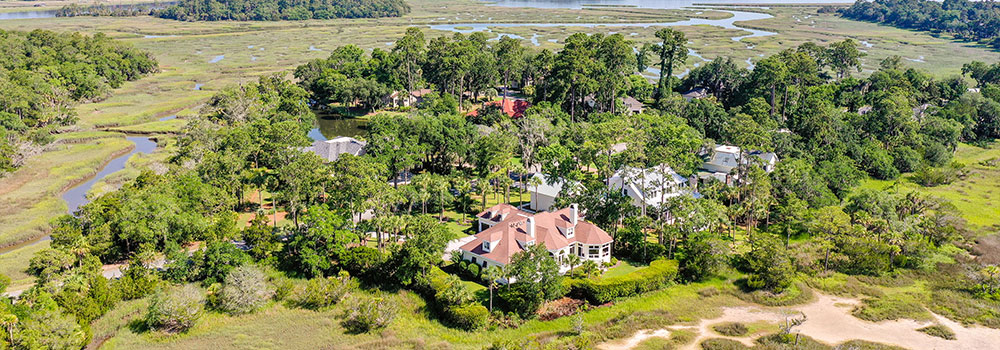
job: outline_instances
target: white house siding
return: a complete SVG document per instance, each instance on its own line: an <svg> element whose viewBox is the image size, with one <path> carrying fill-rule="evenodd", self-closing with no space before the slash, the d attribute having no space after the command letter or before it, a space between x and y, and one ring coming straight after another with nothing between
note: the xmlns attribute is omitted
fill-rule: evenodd
<svg viewBox="0 0 1000 350"><path fill-rule="evenodd" d="M532 192L530 196L530 209L537 211L549 211L552 207L555 202L555 197L539 193Z"/></svg>

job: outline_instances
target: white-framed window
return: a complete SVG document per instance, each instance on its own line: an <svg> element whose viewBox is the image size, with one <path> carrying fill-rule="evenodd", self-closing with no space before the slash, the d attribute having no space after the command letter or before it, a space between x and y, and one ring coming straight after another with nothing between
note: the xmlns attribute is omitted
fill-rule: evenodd
<svg viewBox="0 0 1000 350"><path fill-rule="evenodd" d="M491 247L490 242L488 241L483 241L483 249L486 251L490 251Z"/></svg>

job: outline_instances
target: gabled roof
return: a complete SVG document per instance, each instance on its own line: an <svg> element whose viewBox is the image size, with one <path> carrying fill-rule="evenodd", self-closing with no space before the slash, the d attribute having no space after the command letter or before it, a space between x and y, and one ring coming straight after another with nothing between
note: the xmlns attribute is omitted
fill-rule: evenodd
<svg viewBox="0 0 1000 350"><path fill-rule="evenodd" d="M518 215L525 217L529 216L530 214L517 208L512 205L505 203L501 203L487 209L477 214L477 217L489 220L495 222L500 222L506 218Z"/></svg>
<svg viewBox="0 0 1000 350"><path fill-rule="evenodd" d="M626 96L622 99L626 109L632 111L643 111L644 106L641 102L634 98L630 96Z"/></svg>
<svg viewBox="0 0 1000 350"><path fill-rule="evenodd" d="M563 189L565 182L560 180L550 183L548 177L541 173L535 173L531 178L538 178L542 184L537 186L537 190L534 186L530 186L529 190L533 193L537 192L539 194L554 198L558 196ZM578 183L575 182L571 182L574 186Z"/></svg>
<svg viewBox="0 0 1000 350"><path fill-rule="evenodd" d="M555 250L564 248L574 243L579 243L593 245L602 245L613 241L610 235L595 225L579 217L574 227L571 216L573 209L565 208L554 212L542 212L532 215L509 215L506 219L487 229L475 235L475 239L462 246L461 250L470 252L502 264L508 264L513 255L524 250L526 244L543 244L547 250ZM529 217L534 220L534 237L529 235ZM483 241L491 242L491 248L488 252L483 247ZM571 228L575 231L571 237L567 237L566 232Z"/></svg>
<svg viewBox="0 0 1000 350"><path fill-rule="evenodd" d="M329 140L321 141L315 141L311 147L307 147L303 149L317 154L322 158L328 161L335 161L343 154L349 154L359 156L364 154L364 149L367 143L347 136L341 136Z"/></svg>
<svg viewBox="0 0 1000 350"><path fill-rule="evenodd" d="M522 100L507 99L505 100L492 101L484 104L483 107L490 106L501 106L503 113L513 118L518 118L523 117L525 112L531 105L528 101ZM471 116L478 116L479 108L468 113Z"/></svg>
<svg viewBox="0 0 1000 350"><path fill-rule="evenodd" d="M688 180L674 171L668 165L664 165L646 169L640 169L632 167L625 167L614 174L610 183L613 186L618 183L623 184L628 191L629 196L637 200L646 202L646 204L654 206L659 205L662 199L674 197L682 194L680 188L686 186ZM661 192L665 187L668 192L661 194ZM638 182L643 180L643 184Z"/></svg>

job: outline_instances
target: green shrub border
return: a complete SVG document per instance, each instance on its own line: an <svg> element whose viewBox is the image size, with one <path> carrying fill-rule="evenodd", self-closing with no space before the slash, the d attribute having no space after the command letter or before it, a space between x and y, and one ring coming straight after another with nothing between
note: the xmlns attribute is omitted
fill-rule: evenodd
<svg viewBox="0 0 1000 350"><path fill-rule="evenodd" d="M572 296L582 298L595 305L605 304L619 298L629 297L664 288L673 284L678 274L678 261L661 259L651 262L649 266L629 273L625 275L608 278L594 279L565 279L564 283Z"/></svg>

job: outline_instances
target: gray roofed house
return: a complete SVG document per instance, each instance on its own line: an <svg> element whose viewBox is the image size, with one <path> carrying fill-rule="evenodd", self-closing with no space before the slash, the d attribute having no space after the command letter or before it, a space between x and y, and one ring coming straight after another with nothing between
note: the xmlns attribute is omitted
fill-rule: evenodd
<svg viewBox="0 0 1000 350"><path fill-rule="evenodd" d="M622 100L625 107L625 110L631 114L641 114L644 110L644 106L641 102L634 98L630 96L625 96Z"/></svg>
<svg viewBox="0 0 1000 350"><path fill-rule="evenodd" d="M699 87L688 91L682 94L682 96L685 100L690 101L694 99L700 99L708 97L708 91L704 88Z"/></svg>
<svg viewBox="0 0 1000 350"><path fill-rule="evenodd" d="M551 209L556 199L562 191L564 186L564 181L552 182L550 183L547 177L541 173L536 173L530 178L539 180L542 185L534 186L529 185L528 189L530 193L530 200L529 209L536 211L547 211ZM573 182L574 186L578 184Z"/></svg>
<svg viewBox="0 0 1000 350"><path fill-rule="evenodd" d="M343 154L348 154L360 156L365 154L365 150L366 142L355 139L351 137L341 136L330 140L322 141L315 141L311 147L306 147L305 150L311 151L327 161L336 161Z"/></svg>
<svg viewBox="0 0 1000 350"><path fill-rule="evenodd" d="M614 174L609 180L608 184L609 188L620 191L632 199L632 204L636 207L642 207L644 201L647 207L656 207L662 205L664 200L686 194L694 196L694 192L690 189L688 179L678 174L670 167L664 164L647 169L641 169L633 167L625 167Z"/></svg>

